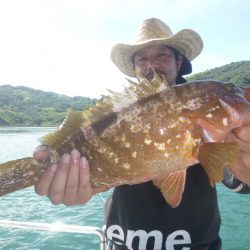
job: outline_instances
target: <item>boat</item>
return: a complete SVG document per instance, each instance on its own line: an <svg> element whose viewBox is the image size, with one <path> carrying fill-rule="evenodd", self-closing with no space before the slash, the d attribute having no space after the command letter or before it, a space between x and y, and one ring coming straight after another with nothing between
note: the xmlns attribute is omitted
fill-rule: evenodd
<svg viewBox="0 0 250 250"><path fill-rule="evenodd" d="M29 230L48 231L53 232L75 233L84 234L95 235L99 237L99 242L100 250L106 250L107 248L107 241L105 235L104 230L98 227L88 226L70 225L68 224L48 223L26 222L22 221L4 220L0 220L0 228L6 228L10 229L12 228L14 229Z"/></svg>

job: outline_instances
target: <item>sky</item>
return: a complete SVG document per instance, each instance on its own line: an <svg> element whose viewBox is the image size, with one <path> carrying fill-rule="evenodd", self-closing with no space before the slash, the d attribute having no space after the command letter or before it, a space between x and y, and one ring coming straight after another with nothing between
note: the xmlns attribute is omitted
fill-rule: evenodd
<svg viewBox="0 0 250 250"><path fill-rule="evenodd" d="M111 89L119 92L127 82L126 78L110 60L110 52L113 45L117 43L133 43L142 20L152 17L157 17L170 26L171 30L175 33L185 28L193 29L200 34L204 42L204 48L201 54L192 62L193 68L193 73L197 73L233 62L244 60L250 60L250 0L127 0L0 0L0 85L24 86L71 96L82 96L96 98L107 93L106 89Z"/></svg>

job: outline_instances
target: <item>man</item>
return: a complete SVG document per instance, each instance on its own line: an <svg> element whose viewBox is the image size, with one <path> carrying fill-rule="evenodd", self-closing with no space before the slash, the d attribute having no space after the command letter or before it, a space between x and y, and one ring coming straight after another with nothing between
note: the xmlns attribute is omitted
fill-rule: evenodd
<svg viewBox="0 0 250 250"><path fill-rule="evenodd" d="M197 164L187 170L187 179L182 201L178 207L173 209L166 202L157 187L161 181L160 179L137 185L125 185L115 188L106 208L106 231L110 249L221 249L221 241L219 236L220 218L217 201L216 189L211 187L204 170ZM183 30L173 35L169 27L159 19L152 18L144 21L139 32L136 43L132 45L118 44L113 47L111 55L113 61L124 74L136 78L144 77L151 81L153 77L153 70L165 77L169 85L181 84L186 80L181 76L192 72L191 61L201 53L203 42L198 34L190 29ZM45 172L36 185L37 194L48 196L52 203L57 204L62 203L68 205L81 204L87 202L94 194L105 190L105 187L94 188L90 184L90 178L89 174L90 168L86 159L80 156L79 151L73 150L70 155L66 154L61 157L58 165L53 165ZM225 169L225 182L227 186L232 187L237 191L249 193L249 188L245 183L250 184L250 142L250 118L249 123L233 131L226 140L230 141L235 140L239 142L241 150L241 155L235 164L230 166L231 172ZM35 158L42 159L48 157L49 153L47 149L43 150L39 148L34 154ZM238 180L233 176L232 172L237 176Z"/></svg>

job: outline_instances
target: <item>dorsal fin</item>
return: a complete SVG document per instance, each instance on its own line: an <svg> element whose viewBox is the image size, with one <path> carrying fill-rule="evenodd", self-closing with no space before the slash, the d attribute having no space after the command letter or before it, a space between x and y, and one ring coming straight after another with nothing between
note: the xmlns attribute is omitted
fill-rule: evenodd
<svg viewBox="0 0 250 250"><path fill-rule="evenodd" d="M130 79L127 79L129 83L128 87L124 87L124 90L121 92L114 92L110 90L110 95L104 96L92 106L82 112L70 110L65 118L63 122L58 129L54 132L48 134L41 138L42 143L51 147L56 148L60 147L65 141L70 140L71 137L78 132L80 128L83 128L104 119L111 113L118 112L122 109L132 104L141 99L157 93L161 91L168 86L164 78L159 77L154 71L154 78L151 82L146 79L140 79L140 83L136 83Z"/></svg>
<svg viewBox="0 0 250 250"><path fill-rule="evenodd" d="M129 84L122 92L116 92L109 90L110 95L105 96L103 95L101 99L93 106L84 111L83 114L84 120L82 125L83 127L97 122L103 119L108 115L115 112L119 112L120 110L129 106L137 101L141 99L157 93L165 89L168 85L164 77L160 77L155 73L152 81L148 81L146 78L140 79L140 83L135 82L131 79L127 79Z"/></svg>
<svg viewBox="0 0 250 250"><path fill-rule="evenodd" d="M44 145L46 145L55 149L56 149L71 137L73 134L78 132L80 128L83 121L83 112L70 110L69 109L68 113L63 122L55 132L49 133L41 138L40 142Z"/></svg>

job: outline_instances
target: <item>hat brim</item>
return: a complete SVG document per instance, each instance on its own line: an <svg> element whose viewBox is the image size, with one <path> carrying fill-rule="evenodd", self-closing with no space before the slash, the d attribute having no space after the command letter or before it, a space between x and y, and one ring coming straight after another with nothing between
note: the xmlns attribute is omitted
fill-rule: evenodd
<svg viewBox="0 0 250 250"><path fill-rule="evenodd" d="M201 38L198 33L189 29L185 29L180 31L171 37L169 38L152 39L142 42L144 43L130 44L122 44L124 43L116 44L112 49L111 54L111 58L115 65L125 74L132 77L136 76L132 60L134 53L143 48L153 45L164 45L169 46L176 49L179 53L183 55L190 61L199 55L203 47L203 43Z"/></svg>

